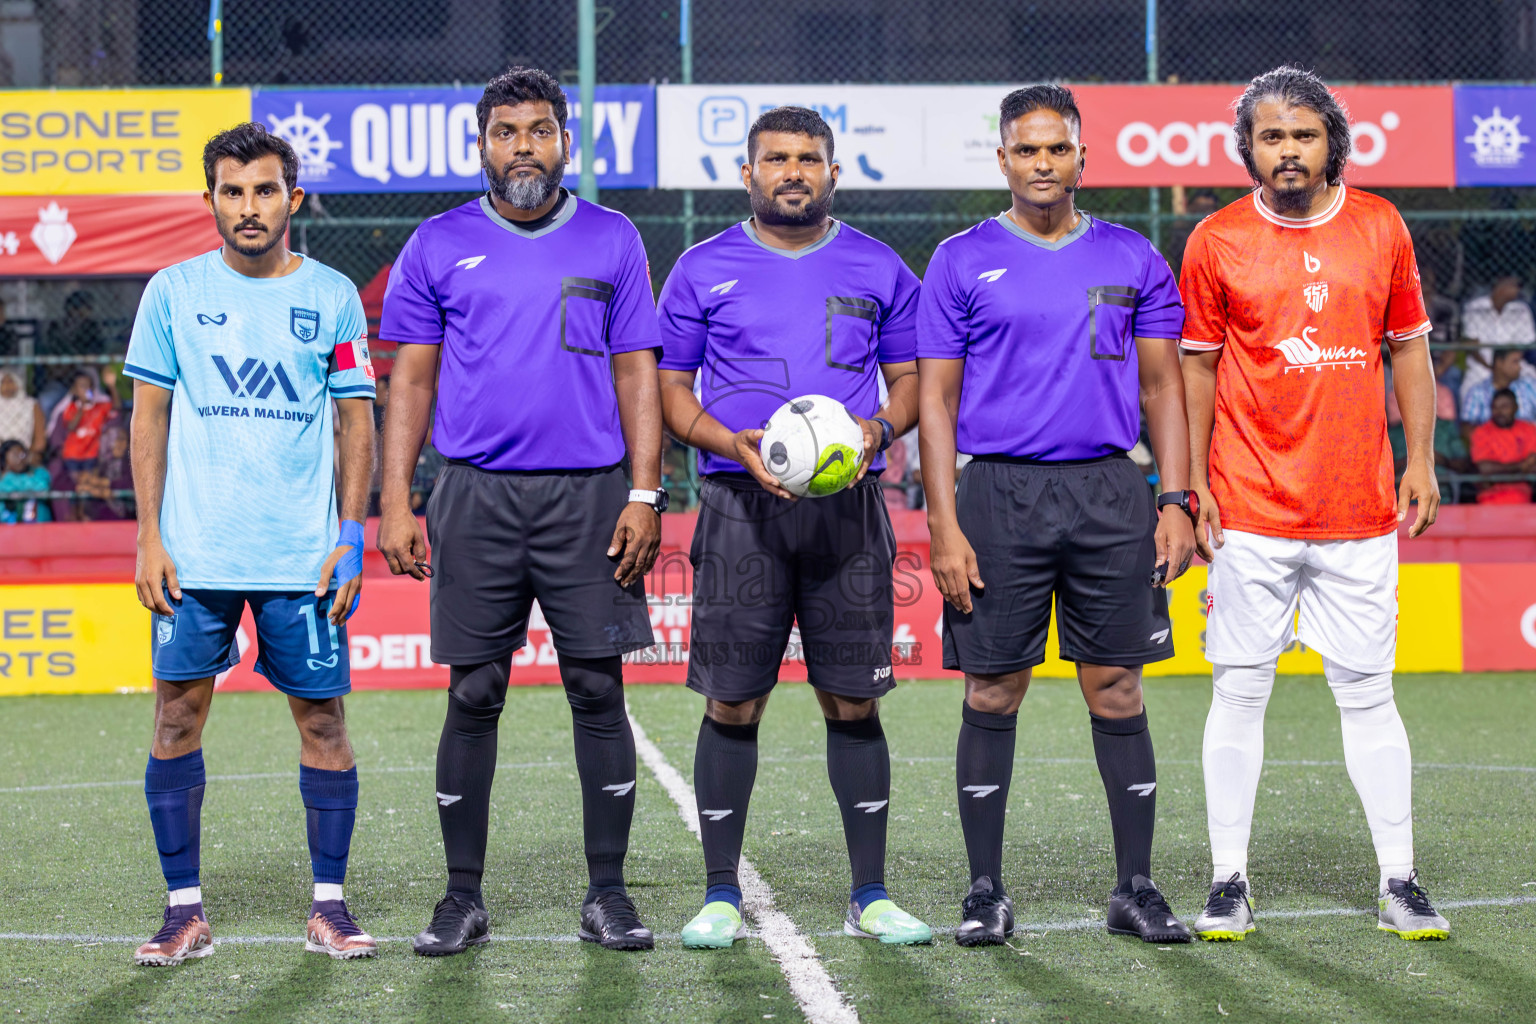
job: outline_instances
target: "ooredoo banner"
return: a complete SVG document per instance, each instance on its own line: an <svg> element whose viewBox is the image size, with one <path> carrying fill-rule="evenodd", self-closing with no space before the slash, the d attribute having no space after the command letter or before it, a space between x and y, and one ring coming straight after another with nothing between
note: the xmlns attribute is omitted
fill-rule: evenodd
<svg viewBox="0 0 1536 1024"><path fill-rule="evenodd" d="M663 85L657 87L658 183L663 188L738 189L750 124L763 111L791 103L816 109L834 129L842 189L981 189L1006 187L997 163L1000 101L1013 86ZM1086 183L1091 186L1242 186L1250 181L1231 138L1232 104L1242 90L1238 85L1073 85L1083 116L1083 141L1088 146ZM1451 86L1351 86L1335 90L1350 111L1355 154L1347 171L1351 181L1365 187L1437 187L1455 184Z"/></svg>
<svg viewBox="0 0 1536 1024"><path fill-rule="evenodd" d="M175 195L49 196L0 196L0 278L107 275L150 275L169 265L220 247L222 241L200 194Z"/></svg>
<svg viewBox="0 0 1536 1024"><path fill-rule="evenodd" d="M336 193L438 191L477 191L483 188L476 105L482 94L481 88L341 89L337 90L287 89L257 90L252 99L252 117L292 143L301 160L300 184L311 190ZM656 181L655 89L648 85L601 85L596 88L594 124L595 171L599 188L654 188ZM583 113L575 94L568 94L572 160L565 172L572 183L581 169L580 128Z"/></svg>
<svg viewBox="0 0 1536 1024"><path fill-rule="evenodd" d="M97 195L101 194L203 192L205 185L201 153L206 140L219 131L250 119L250 90L239 88L214 89L86 90L21 90L0 92L0 195Z"/></svg>

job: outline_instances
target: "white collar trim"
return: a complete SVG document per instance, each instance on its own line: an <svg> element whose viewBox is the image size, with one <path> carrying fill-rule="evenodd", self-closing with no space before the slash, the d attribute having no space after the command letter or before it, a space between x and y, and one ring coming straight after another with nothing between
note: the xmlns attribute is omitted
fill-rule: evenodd
<svg viewBox="0 0 1536 1024"><path fill-rule="evenodd" d="M1262 189L1255 189L1252 195L1255 208L1262 217L1270 222L1282 227L1303 229L1321 226L1331 220L1341 210L1345 200L1347 186L1341 184L1332 203L1323 212L1308 218L1295 218L1282 216L1269 209L1262 200Z"/></svg>

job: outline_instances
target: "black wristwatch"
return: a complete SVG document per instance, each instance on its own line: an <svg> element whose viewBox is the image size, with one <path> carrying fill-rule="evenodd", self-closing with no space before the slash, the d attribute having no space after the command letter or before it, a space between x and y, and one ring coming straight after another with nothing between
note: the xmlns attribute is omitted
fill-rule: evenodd
<svg viewBox="0 0 1536 1024"><path fill-rule="evenodd" d="M629 491L628 501L646 504L659 514L665 512L669 505L669 492L664 488L659 488L653 491L646 489L633 489Z"/></svg>
<svg viewBox="0 0 1536 1024"><path fill-rule="evenodd" d="M894 427L890 422L883 418L877 416L873 418L873 421L881 425L882 431L882 439L878 449L879 452L883 452L890 448L895 439L895 434Z"/></svg>
<svg viewBox="0 0 1536 1024"><path fill-rule="evenodd" d="M1184 511L1190 518L1192 522L1198 523L1199 515L1199 501L1197 492L1190 490L1164 492L1158 496L1156 505L1159 512L1167 505L1176 505Z"/></svg>

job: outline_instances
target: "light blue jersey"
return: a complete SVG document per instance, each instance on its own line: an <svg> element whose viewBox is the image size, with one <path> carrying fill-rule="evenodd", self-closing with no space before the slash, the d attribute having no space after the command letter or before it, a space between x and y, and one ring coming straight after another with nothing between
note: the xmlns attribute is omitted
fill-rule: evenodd
<svg viewBox="0 0 1536 1024"><path fill-rule="evenodd" d="M374 398L375 388L366 345L366 318L356 288L346 277L306 256L297 271L282 278L249 278L230 268L217 250L162 270L151 279L138 308L124 371L130 377L173 390L161 532L183 589L311 591L338 538L331 398Z"/></svg>

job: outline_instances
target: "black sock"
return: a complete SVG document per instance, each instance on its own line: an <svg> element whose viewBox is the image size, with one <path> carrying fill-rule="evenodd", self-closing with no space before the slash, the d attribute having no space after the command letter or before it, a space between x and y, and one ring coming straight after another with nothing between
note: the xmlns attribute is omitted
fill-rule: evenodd
<svg viewBox="0 0 1536 1024"><path fill-rule="evenodd" d="M957 748L956 767L959 814L970 864L972 881L985 876L992 881L994 894L1006 893L1000 876L1007 801L1013 769L1017 728L1017 713L1002 715L975 710L967 704L962 707L962 721Z"/></svg>
<svg viewBox="0 0 1536 1024"><path fill-rule="evenodd" d="M448 890L482 906L481 886L487 842L490 798L497 756L497 724L503 707L510 666L510 656L477 666L451 666L448 708L438 751L436 793L448 872Z"/></svg>
<svg viewBox="0 0 1536 1024"><path fill-rule="evenodd" d="M739 888L736 868L741 854L748 804L756 776L758 724L734 725L719 723L705 715L700 727L694 765L694 782L707 875L707 886L727 885Z"/></svg>
<svg viewBox="0 0 1536 1024"><path fill-rule="evenodd" d="M874 883L883 883L891 775L887 742L878 714L863 719L848 721L827 719L827 767L830 780L841 812L852 872L852 887L854 891Z"/></svg>
<svg viewBox="0 0 1536 1024"><path fill-rule="evenodd" d="M584 903L606 890L624 891L623 867L635 804L636 758L634 741L624 702L621 659L618 655L595 659L581 659L560 655L560 673L572 711L575 757L581 783L583 803L584 845L589 875L589 887Z"/></svg>
<svg viewBox="0 0 1536 1024"><path fill-rule="evenodd" d="M1149 876L1156 807L1156 775L1154 754L1145 711L1131 718L1109 719L1090 714L1097 762L1105 785L1114 840L1119 891L1129 891L1131 879L1136 875Z"/></svg>

